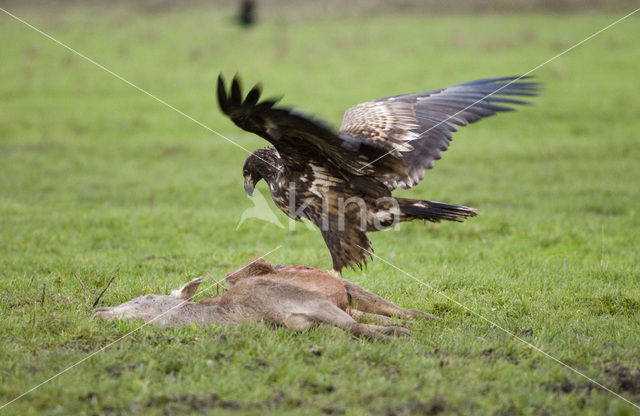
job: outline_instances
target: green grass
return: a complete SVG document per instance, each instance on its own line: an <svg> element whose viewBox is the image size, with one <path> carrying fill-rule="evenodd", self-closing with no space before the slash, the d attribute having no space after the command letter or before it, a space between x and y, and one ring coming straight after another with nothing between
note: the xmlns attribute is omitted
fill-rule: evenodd
<svg viewBox="0 0 640 416"><path fill-rule="evenodd" d="M165 293L207 270L219 276L281 245L269 261L329 268L329 255L318 232L299 225L293 232L251 219L236 231L241 212L253 204L244 195L240 168L246 153L5 15L0 24L0 244L0 406L137 327L137 323L93 322L91 303L116 269L118 275L99 303L111 306L145 293ZM631 18L535 72L546 88L533 106L479 123L456 134L452 147L419 187L400 194L479 207L482 215L463 224L402 224L399 230L370 235L378 255L634 402L640 404L640 191L639 19ZM1 410L1 414L167 414L208 411L217 414L436 414L631 414L638 410L539 353L378 259L363 272L347 271L344 276L404 306L420 308L443 317L439 322L409 322L415 340L383 343L360 340L322 326L302 335L261 326L139 330ZM436 88L481 77L521 74L618 18L613 15L368 16L361 18L270 17L246 33L229 22L230 9L203 8L143 13L135 10L74 7L63 9L15 9L26 20L247 148L263 146L261 139L243 133L221 117L213 100L216 74L240 72L247 84L263 80L267 95L286 94L285 101L337 124L347 106L381 96Z"/></svg>

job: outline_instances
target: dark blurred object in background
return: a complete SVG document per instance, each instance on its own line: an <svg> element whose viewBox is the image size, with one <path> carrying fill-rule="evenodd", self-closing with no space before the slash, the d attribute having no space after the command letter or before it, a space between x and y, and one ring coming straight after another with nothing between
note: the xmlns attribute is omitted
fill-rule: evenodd
<svg viewBox="0 0 640 416"><path fill-rule="evenodd" d="M261 19L268 19L274 16L292 16L296 19L305 16L331 18L335 16L361 17L370 15L405 14L417 14L430 15L436 13L452 14L457 13L471 14L501 12L581 12L588 11L629 12L638 7L638 0L459 0L455 1L437 0L266 0L261 3ZM103 5L111 9L117 5L133 9L152 12L195 7L212 7L218 9L223 8L233 14L233 22L248 28L257 22L256 14L257 0L219 0L42 0L0 0L0 7L7 8L34 6L39 8L81 5Z"/></svg>
<svg viewBox="0 0 640 416"><path fill-rule="evenodd" d="M253 25L255 22L255 0L241 0L240 8L238 18L238 23L242 26L248 27Z"/></svg>

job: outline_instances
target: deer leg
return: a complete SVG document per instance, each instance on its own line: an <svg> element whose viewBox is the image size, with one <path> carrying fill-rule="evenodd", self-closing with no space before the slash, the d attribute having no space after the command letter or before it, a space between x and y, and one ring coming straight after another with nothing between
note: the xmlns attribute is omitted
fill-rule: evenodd
<svg viewBox="0 0 640 416"><path fill-rule="evenodd" d="M384 325L391 325L391 319L387 316L376 314L365 312L355 309L350 309L350 314L357 322L361 322L364 320L374 321L375 322Z"/></svg>
<svg viewBox="0 0 640 416"><path fill-rule="evenodd" d="M372 314L388 316L395 316L412 319L420 318L433 319L440 319L435 316L419 310L413 309L407 309L400 307L389 301L375 294L364 289L358 285L343 279L348 295L350 302L350 307L359 311Z"/></svg>
<svg viewBox="0 0 640 416"><path fill-rule="evenodd" d="M316 323L313 318L312 318L307 315L298 313L294 313L287 316L284 321L284 325L290 330L299 331L303 331L308 329L315 325Z"/></svg>
<svg viewBox="0 0 640 416"><path fill-rule="evenodd" d="M405 328L396 326L379 326L359 323L348 314L330 302L322 302L305 314L314 320L339 327L357 336L362 336L368 338L387 339L387 335L409 335L409 331Z"/></svg>

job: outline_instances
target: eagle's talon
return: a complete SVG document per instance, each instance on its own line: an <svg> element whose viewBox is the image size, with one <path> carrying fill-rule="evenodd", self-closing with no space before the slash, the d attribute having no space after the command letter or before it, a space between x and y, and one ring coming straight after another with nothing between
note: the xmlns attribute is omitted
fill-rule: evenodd
<svg viewBox="0 0 640 416"><path fill-rule="evenodd" d="M337 278L339 279L343 278L341 276L341 272L337 270L333 269L332 270L328 270L328 273L332 276Z"/></svg>

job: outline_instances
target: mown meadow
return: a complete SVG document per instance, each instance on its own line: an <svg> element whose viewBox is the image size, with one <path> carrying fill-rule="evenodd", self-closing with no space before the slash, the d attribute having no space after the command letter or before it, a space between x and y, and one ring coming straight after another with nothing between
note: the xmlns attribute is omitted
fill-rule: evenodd
<svg viewBox="0 0 640 416"><path fill-rule="evenodd" d="M332 264L319 232L298 224L295 229L249 218L238 228L242 212L254 205L243 192L241 168L246 152L2 12L0 16L0 315L0 406L133 330L128 336L0 410L0 414L366 414L627 415L640 410L523 343L529 343L640 406L640 78L639 17L631 17L532 73L545 87L531 105L458 131L450 149L417 188L397 194L478 207L480 215L461 224L402 224L399 229L370 235L378 256L365 271L346 270L343 276L405 307L421 308L443 319L407 323L414 339L383 342L361 340L323 326L299 335L261 325L163 330L128 322L106 323L91 320L92 303L113 275L113 281L98 305L114 305L146 293L166 293L206 271L218 277L267 252L269 261L328 269ZM283 102L338 125L346 107L378 97L438 88L479 78L523 74L617 19L622 14L372 14L268 13L248 31L235 25L229 7L205 6L155 10L81 5L70 7L14 7L9 11L250 151L266 143L236 128L220 115L213 97L216 75L240 73L246 86L261 81L267 96L285 94ZM522 339L517 339L475 314L479 314ZM203 285L204 295L216 294L214 287ZM268 202L283 225L286 217ZM256 189L266 195L264 182Z"/></svg>

